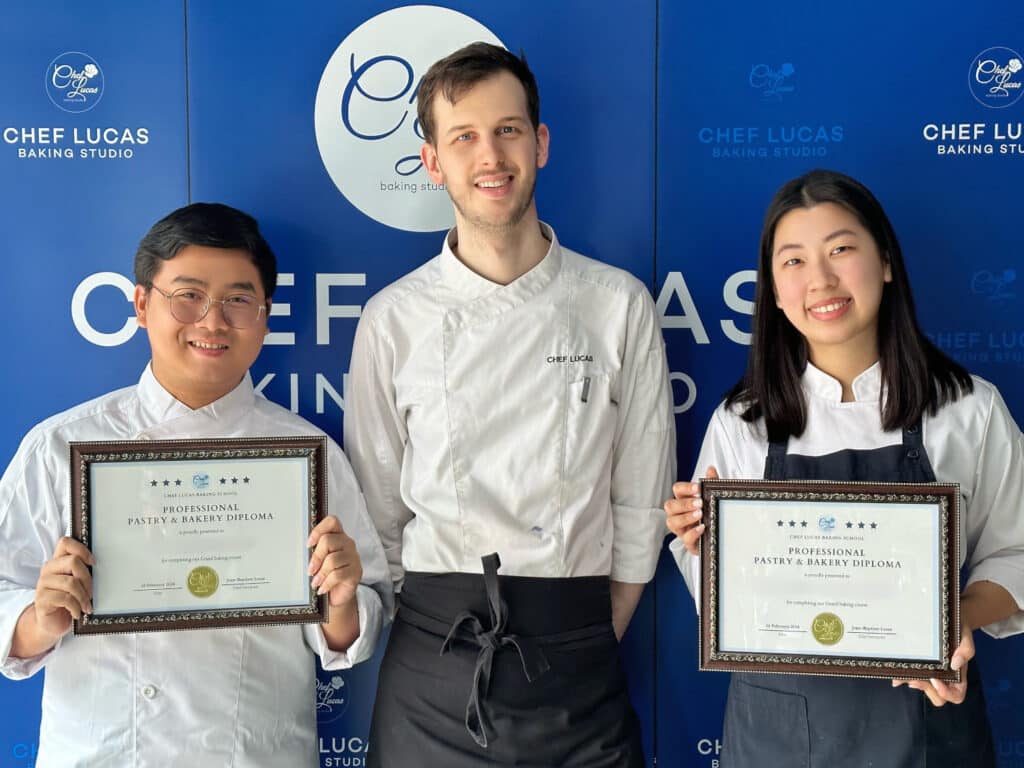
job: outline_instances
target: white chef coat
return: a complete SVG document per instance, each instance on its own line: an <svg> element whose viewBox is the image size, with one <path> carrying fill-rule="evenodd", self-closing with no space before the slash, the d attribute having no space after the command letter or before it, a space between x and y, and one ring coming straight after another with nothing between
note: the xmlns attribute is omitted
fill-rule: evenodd
<svg viewBox="0 0 1024 768"><path fill-rule="evenodd" d="M315 714L315 651L327 669L347 668L373 654L385 613L390 616L391 586L384 556L348 462L336 443L328 441L328 506L358 546L364 577L357 593L361 634L345 654L329 650L319 625L219 629L114 635L64 636L54 649L25 661L8 656L18 616L31 603L41 567L51 557L59 538L69 533L69 440L88 440L282 436L322 434L315 426L255 393L248 373L235 389L217 401L195 411L180 403L157 382L148 365L137 386L118 390L45 420L28 433L0 482L0 672L12 679L25 678L46 667L37 768L52 766L160 766L319 766Z"/></svg>
<svg viewBox="0 0 1024 768"><path fill-rule="evenodd" d="M345 445L386 551L393 578L399 586L405 572L482 572L481 556L498 551L504 575L558 577L608 575L615 580L641 584L652 578L666 529L661 505L671 486L675 463L674 428L663 340L652 299L642 283L628 273L561 248L551 228L541 225L551 245L541 263L505 287L475 274L452 253L455 230L449 233L441 254L375 295L364 308L355 337L346 398Z"/></svg>
<svg viewBox="0 0 1024 768"><path fill-rule="evenodd" d="M971 582L985 580L999 584L1011 594L1019 606L1024 606L1024 438L997 389L985 380L974 376L974 392L942 408L935 417L925 415L922 424L922 440L937 482L959 482L961 495L961 563L968 562ZM789 438L787 453L818 457L844 449L867 450L902 444L902 431L882 431L880 413L882 387L881 366L877 363L858 376L852 384L855 401L842 403L842 383L808 363L801 382L807 405L807 427L801 436ZM703 477L708 466L715 466L723 479L762 479L769 445L763 419L751 424L739 418L740 409L726 409L723 404L715 411L708 426L693 478ZM699 557L689 555L678 538L669 545L699 605ZM995 638L1024 632L1024 612L983 628Z"/></svg>

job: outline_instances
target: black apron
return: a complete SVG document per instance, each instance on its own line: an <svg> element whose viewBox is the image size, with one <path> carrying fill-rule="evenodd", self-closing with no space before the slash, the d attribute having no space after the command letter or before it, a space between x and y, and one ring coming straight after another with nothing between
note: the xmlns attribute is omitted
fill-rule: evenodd
<svg viewBox="0 0 1024 768"><path fill-rule="evenodd" d="M476 768L486 766L552 768L640 768L644 765L638 720L629 701L618 646L611 623L610 590L608 577L563 578L499 577L497 554L484 559L484 576L464 573L436 574L407 572L397 615L381 667L366 763L371 768Z"/></svg>
<svg viewBox="0 0 1024 768"><path fill-rule="evenodd" d="M889 680L838 678L771 674L733 673L730 685L725 717L722 768L995 768L995 757L977 664L973 659L968 665L966 698L963 703L934 707L922 692L903 686L893 688ZM765 479L897 482L932 482L936 481L917 426L903 430L903 444L872 450L845 450L815 458L786 453L787 442L770 444L765 469Z"/></svg>

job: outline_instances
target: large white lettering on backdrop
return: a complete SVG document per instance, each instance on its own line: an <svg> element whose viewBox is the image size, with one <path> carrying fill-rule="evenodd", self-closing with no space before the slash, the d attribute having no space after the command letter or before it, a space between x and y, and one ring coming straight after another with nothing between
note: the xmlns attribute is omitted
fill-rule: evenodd
<svg viewBox="0 0 1024 768"><path fill-rule="evenodd" d="M474 19L452 10L433 6L408 6L384 12L363 23L346 37L326 64L317 92L314 113L315 133L322 160L331 179L345 198L365 215L388 226L408 231L424 232L448 229L455 222L445 187L433 184L423 169L418 154L424 139L416 116L416 94L421 77L433 62L467 44L478 40L503 45L493 33Z"/></svg>

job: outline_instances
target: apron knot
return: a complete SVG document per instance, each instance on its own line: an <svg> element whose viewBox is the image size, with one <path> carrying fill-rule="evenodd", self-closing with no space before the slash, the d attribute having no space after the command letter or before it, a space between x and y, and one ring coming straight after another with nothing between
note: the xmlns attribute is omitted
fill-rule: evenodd
<svg viewBox="0 0 1024 768"><path fill-rule="evenodd" d="M537 644L526 638L504 632L509 611L501 598L497 572L500 562L497 553L483 557L485 584L492 628L486 630L479 618L471 612L460 613L455 619L441 647L440 655L450 650L452 643L457 640L477 646L480 650L476 661L473 684L467 704L465 720L466 729L480 747L487 748L489 741L488 731L494 732L481 704L488 693L492 671L494 654L504 647L511 647L518 653L524 674L528 682L532 682L549 669L550 664Z"/></svg>

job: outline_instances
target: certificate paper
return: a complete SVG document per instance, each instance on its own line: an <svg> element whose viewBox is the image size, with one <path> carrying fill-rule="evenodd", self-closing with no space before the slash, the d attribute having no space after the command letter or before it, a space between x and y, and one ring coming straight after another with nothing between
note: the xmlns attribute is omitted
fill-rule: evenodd
<svg viewBox="0 0 1024 768"><path fill-rule="evenodd" d="M959 638L958 591L958 488L954 485L715 481L704 481L706 524L703 546L701 668L866 676L959 678L947 665Z"/></svg>
<svg viewBox="0 0 1024 768"><path fill-rule="evenodd" d="M75 633L139 631L235 625L325 621L326 601L314 593L307 572L309 553L306 544L311 528L322 518L325 505L325 439L301 438L72 444L74 535L90 548L97 562L93 569L93 613L76 622Z"/></svg>

